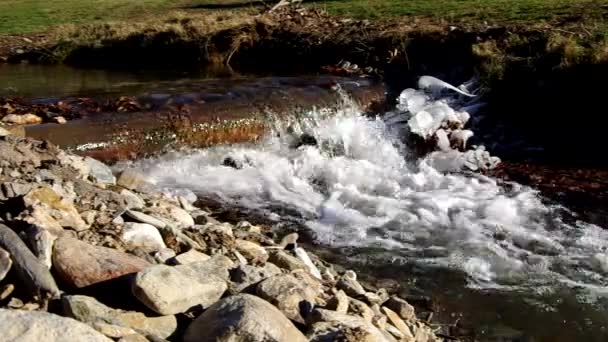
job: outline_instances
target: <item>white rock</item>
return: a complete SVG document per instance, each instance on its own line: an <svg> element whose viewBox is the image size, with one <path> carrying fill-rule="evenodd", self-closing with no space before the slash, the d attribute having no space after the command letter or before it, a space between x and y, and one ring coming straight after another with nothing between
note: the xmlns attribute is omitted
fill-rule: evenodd
<svg viewBox="0 0 608 342"><path fill-rule="evenodd" d="M0 309L0 324L1 338L3 341L20 342L31 342L36 341L43 342L79 342L83 341L92 342L111 342L112 340L85 324L72 319L45 312Z"/></svg>
<svg viewBox="0 0 608 342"><path fill-rule="evenodd" d="M149 252L154 252L166 248L163 238L157 228L149 224L143 223L138 223L128 222L124 224L121 235L121 239L130 247L138 247Z"/></svg>

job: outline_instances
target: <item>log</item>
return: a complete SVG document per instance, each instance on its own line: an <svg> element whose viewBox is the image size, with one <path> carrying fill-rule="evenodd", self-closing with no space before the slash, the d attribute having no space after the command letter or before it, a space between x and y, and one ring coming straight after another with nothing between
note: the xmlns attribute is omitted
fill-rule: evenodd
<svg viewBox="0 0 608 342"><path fill-rule="evenodd" d="M16 272L18 277L31 292L33 296L39 296L43 294L49 294L53 297L58 297L60 292L53 277L50 272L36 257L28 248L18 235L14 231L4 224L0 224L0 247L5 249L11 254L11 258L13 262L13 267Z"/></svg>

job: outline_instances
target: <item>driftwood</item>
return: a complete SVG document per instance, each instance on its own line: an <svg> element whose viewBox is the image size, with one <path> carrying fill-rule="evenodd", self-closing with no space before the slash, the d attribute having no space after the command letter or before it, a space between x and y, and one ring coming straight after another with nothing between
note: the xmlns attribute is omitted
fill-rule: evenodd
<svg viewBox="0 0 608 342"><path fill-rule="evenodd" d="M60 292L50 271L39 261L15 232L4 224L0 224L0 246L10 253L14 268L19 278L28 289L32 291L32 295L39 296L44 293L53 296L59 296Z"/></svg>

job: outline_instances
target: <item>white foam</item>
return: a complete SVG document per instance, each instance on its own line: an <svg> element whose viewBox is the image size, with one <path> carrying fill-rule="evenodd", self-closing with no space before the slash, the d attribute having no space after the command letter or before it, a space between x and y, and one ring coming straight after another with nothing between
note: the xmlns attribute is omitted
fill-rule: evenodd
<svg viewBox="0 0 608 342"><path fill-rule="evenodd" d="M305 120L290 122L295 133L307 132L317 138L318 146L289 147L293 138L280 126L260 144L253 146L222 146L185 153L173 153L154 159L140 161L137 166L159 185L169 188L188 188L199 194L221 197L228 205L238 205L257 210L271 212L277 207L295 209L309 228L317 233L320 242L340 246L375 246L388 249L412 262L453 268L469 274L472 286L486 287L505 286L543 289L541 285L564 284L606 290L607 274L608 232L590 224L568 225L562 222L555 210L544 205L532 189L515 185L508 192L489 177L439 172L424 159L409 163L408 152L401 140L407 137L393 135L396 130L380 119L365 119L354 105L348 104L332 115L324 111L310 112ZM221 165L227 156L243 162L243 169L236 169ZM394 125L403 125L396 114L391 117ZM407 106L422 106L416 100Z"/></svg>

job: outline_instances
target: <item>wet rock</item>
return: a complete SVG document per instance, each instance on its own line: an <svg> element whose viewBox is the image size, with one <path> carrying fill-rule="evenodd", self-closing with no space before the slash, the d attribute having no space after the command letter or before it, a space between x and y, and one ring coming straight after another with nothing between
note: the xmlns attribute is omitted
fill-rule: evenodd
<svg viewBox="0 0 608 342"><path fill-rule="evenodd" d="M0 249L0 281L2 281L6 276L10 270L10 269L12 265L12 261L10 257L10 254L5 250L1 248Z"/></svg>
<svg viewBox="0 0 608 342"><path fill-rule="evenodd" d="M134 329L142 333L155 335L162 338L166 338L173 334L177 328L177 321L175 316L147 317L143 313L131 311L124 311L110 308L99 302L95 298L79 295L71 295L62 297L62 306L64 315L89 324L100 321L123 327Z"/></svg>
<svg viewBox="0 0 608 342"><path fill-rule="evenodd" d="M88 229L88 226L81 217L71 201L64 197L63 197L51 188L47 186L42 186L32 190L28 194L23 197L23 202L25 206L36 210L46 211L61 227L71 228L78 231Z"/></svg>
<svg viewBox="0 0 608 342"><path fill-rule="evenodd" d="M415 308L406 301L396 296L392 296L383 304L388 308L397 313L402 319L407 320L411 320L415 319Z"/></svg>
<svg viewBox="0 0 608 342"><path fill-rule="evenodd" d="M149 224L160 229L164 229L167 225L165 222L159 219L141 212L133 210L126 210L125 215L130 218L141 223L144 223Z"/></svg>
<svg viewBox="0 0 608 342"><path fill-rule="evenodd" d="M336 286L340 289L344 290L348 295L353 297L365 295L366 291L362 286L357 280L357 276L355 272L349 270L344 273L339 279Z"/></svg>
<svg viewBox="0 0 608 342"><path fill-rule="evenodd" d="M20 115L12 114L8 114L2 118L2 122L19 125L25 125L38 124L42 123L42 118L34 114L26 114Z"/></svg>
<svg viewBox="0 0 608 342"><path fill-rule="evenodd" d="M398 314L386 307L382 307L382 309L384 313L387 317L390 322L402 333L408 338L413 338L414 336L411 331L411 330L399 316Z"/></svg>
<svg viewBox="0 0 608 342"><path fill-rule="evenodd" d="M332 298L328 302L326 306L327 309L335 311L341 313L345 314L348 312L349 304L349 299L347 295L341 290L335 290Z"/></svg>
<svg viewBox="0 0 608 342"><path fill-rule="evenodd" d="M117 185L121 186L130 190L133 190L141 192L146 192L152 187L147 181L143 174L133 169L124 169L121 173L116 182Z"/></svg>
<svg viewBox="0 0 608 342"><path fill-rule="evenodd" d="M12 266L25 288L29 289L33 295L39 295L41 292L53 296L59 296L59 290L52 275L46 267L39 261L15 232L5 225L0 224L0 247L7 251L10 255L13 265Z"/></svg>
<svg viewBox="0 0 608 342"><path fill-rule="evenodd" d="M392 337L384 333L377 328L370 322L358 317L344 314L329 310L321 309L315 309L311 314L308 321L312 326L311 332L308 335L309 340L314 341L337 341L335 340L380 342L395 341Z"/></svg>
<svg viewBox="0 0 608 342"><path fill-rule="evenodd" d="M268 260L281 268L286 269L291 271L299 269L307 269L306 265L302 261L295 257L282 250L270 251Z"/></svg>
<svg viewBox="0 0 608 342"><path fill-rule="evenodd" d="M131 248L140 248L148 252L155 252L167 247L166 246L160 233L157 228L149 224L128 222L124 224L121 235L121 239Z"/></svg>
<svg viewBox="0 0 608 342"><path fill-rule="evenodd" d="M2 331L2 339L6 341L21 341L26 342L30 341L61 342L79 342L83 341L98 342L111 342L112 340L85 324L72 319L45 312L31 312L19 310L12 310L0 309L0 331Z"/></svg>
<svg viewBox="0 0 608 342"><path fill-rule="evenodd" d="M188 327L184 337L184 342L227 341L255 341L278 342L286 341L293 342L305 342L306 338L277 308L260 298L246 294L238 294L224 299L209 308Z"/></svg>
<svg viewBox="0 0 608 342"><path fill-rule="evenodd" d="M320 272L318 269L311 260L307 253L303 248L299 247L298 247L294 249L294 253L295 253L297 258L301 260L304 265L306 265L307 268L310 273L318 279L322 281L322 277Z"/></svg>
<svg viewBox="0 0 608 342"><path fill-rule="evenodd" d="M253 263L253 264L264 263L268 260L268 252L264 248L257 244L249 241L237 239L236 241L236 248L245 258Z"/></svg>
<svg viewBox="0 0 608 342"><path fill-rule="evenodd" d="M292 148L296 149L302 146L317 146L318 144L316 138L312 135L308 133L304 133L292 143Z"/></svg>
<svg viewBox="0 0 608 342"><path fill-rule="evenodd" d="M177 266L155 265L144 270L137 275L133 283L132 290L133 294L144 304L153 311L163 315L170 315L185 312L196 306L201 306L207 308L220 299L227 288L226 282L216 277L212 274L198 274L186 266Z"/></svg>
<svg viewBox="0 0 608 342"><path fill-rule="evenodd" d="M239 265L231 272L231 279L233 283L231 287L231 292L236 293L244 291L248 287L255 285L266 279L276 275L281 274L281 270L278 267L271 263L267 263L263 265L265 266Z"/></svg>
<svg viewBox="0 0 608 342"><path fill-rule="evenodd" d="M305 321L301 311L303 305L307 305L311 306L315 304L316 300L320 293L314 289L304 285L300 280L289 274L283 275L276 275L265 280L258 284L256 292L262 298L273 304L283 312L290 319L297 322L304 323ZM306 301L310 304L305 304Z"/></svg>
<svg viewBox="0 0 608 342"><path fill-rule="evenodd" d="M56 240L53 252L53 266L58 276L68 285L72 287L79 288L116 278L128 274L138 272L151 265L144 260L114 249L104 247L94 246L71 237L63 236Z"/></svg>
<svg viewBox="0 0 608 342"><path fill-rule="evenodd" d="M122 189L120 193L121 197L122 195L125 200L127 205L127 208L132 209L139 209L144 208L145 204L144 200L134 193L126 189Z"/></svg>
<svg viewBox="0 0 608 342"><path fill-rule="evenodd" d="M42 228L39 226L31 226L26 229L26 235L31 249L34 253L40 262L48 268L49 270L52 266L52 255L53 245L56 237L47 230Z"/></svg>
<svg viewBox="0 0 608 342"><path fill-rule="evenodd" d="M85 157L84 161L89 168L89 176L91 179L93 181L100 184L109 184L113 185L116 184L116 178L109 167L103 163L95 159L89 157Z"/></svg>
<svg viewBox="0 0 608 342"><path fill-rule="evenodd" d="M184 265L188 264L199 263L208 261L211 257L205 254L192 249L184 253L182 253L172 258L167 261L168 264L177 265Z"/></svg>

